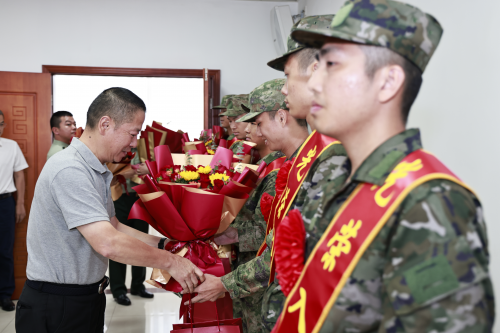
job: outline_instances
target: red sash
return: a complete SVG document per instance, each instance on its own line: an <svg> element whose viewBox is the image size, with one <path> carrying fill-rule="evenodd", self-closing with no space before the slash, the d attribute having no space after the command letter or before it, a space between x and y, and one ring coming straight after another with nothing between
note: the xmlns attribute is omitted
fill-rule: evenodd
<svg viewBox="0 0 500 333"><path fill-rule="evenodd" d="M238 140L235 136L232 140L228 141L228 149L231 149L232 145L237 142L241 141L243 140Z"/></svg>
<svg viewBox="0 0 500 333"><path fill-rule="evenodd" d="M335 215L329 226L311 253L297 282L287 298L281 315L275 327L273 332L290 332L307 333L319 331L338 296L364 252L396 209L411 191L420 185L434 179L443 179L452 181L470 190L468 186L464 184L443 164L434 156L422 150L417 150L404 158L393 170L382 187L366 183L360 184L353 192Z"/></svg>
<svg viewBox="0 0 500 333"><path fill-rule="evenodd" d="M285 156L278 158L267 165L262 171L259 176L259 179L263 179L264 178L271 172L275 170L279 170L279 169L283 164L285 162L286 158Z"/></svg>
<svg viewBox="0 0 500 333"><path fill-rule="evenodd" d="M280 198L274 198L272 203L269 221L267 221L266 237L273 229L276 234L277 227L282 220L287 214L290 207L314 161L330 146L336 144L341 144L338 140L318 133L314 131L309 136L301 147L294 161L289 173L286 186ZM271 273L269 283L274 281L275 270L274 259L274 234L273 241L273 245L271 251ZM267 246L265 238L256 256L261 255Z"/></svg>

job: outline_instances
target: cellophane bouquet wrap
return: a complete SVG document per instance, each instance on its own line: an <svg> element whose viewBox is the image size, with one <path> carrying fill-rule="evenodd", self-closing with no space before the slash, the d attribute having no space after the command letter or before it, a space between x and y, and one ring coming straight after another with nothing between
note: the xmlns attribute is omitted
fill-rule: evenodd
<svg viewBox="0 0 500 333"><path fill-rule="evenodd" d="M247 183L243 184L235 181L240 179L243 174L247 174L246 169L240 174L236 174L231 171L232 152L220 150L218 156L214 156L211 165L194 167L174 165L168 146L155 147L156 162L146 162L153 177L148 176L144 178L144 184L134 188L141 198L134 205L128 219L140 219L146 221L156 230L170 240L165 247L171 252L183 256L191 261L200 268L203 272L217 276L223 276L225 272L221 259L227 257L227 251L217 246L213 241L213 236L224 231L234 219L248 198L248 195L256 184L248 177L244 177ZM155 270L155 285L173 292L179 292L183 289L178 282L171 278L167 272Z"/></svg>

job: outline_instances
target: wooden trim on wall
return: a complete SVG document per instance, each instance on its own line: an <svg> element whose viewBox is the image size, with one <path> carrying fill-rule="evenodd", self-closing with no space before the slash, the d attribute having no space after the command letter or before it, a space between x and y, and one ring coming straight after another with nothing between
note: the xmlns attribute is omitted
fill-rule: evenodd
<svg viewBox="0 0 500 333"><path fill-rule="evenodd" d="M132 76L155 77L167 77L190 78L203 78L203 69L167 69L133 68L105 67L68 66L46 65L42 65L42 72L45 73L57 74L76 75L91 75L114 76Z"/></svg>
<svg viewBox="0 0 500 333"><path fill-rule="evenodd" d="M70 75L89 75L112 76L126 76L149 77L165 77L188 78L201 78L205 79L205 74L204 69L167 69L157 68L153 69L149 68L130 68L108 67L69 66L47 65L42 65L42 73ZM212 98L212 106L219 105L220 97L221 71L208 69L208 86L206 81L204 81L204 128L212 128L213 125L219 125L215 121L214 111L210 107L210 98Z"/></svg>

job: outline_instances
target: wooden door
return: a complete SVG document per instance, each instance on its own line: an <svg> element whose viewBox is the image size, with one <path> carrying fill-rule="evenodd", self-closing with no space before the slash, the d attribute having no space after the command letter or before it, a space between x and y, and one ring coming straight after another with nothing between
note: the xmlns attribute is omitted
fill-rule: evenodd
<svg viewBox="0 0 500 333"><path fill-rule="evenodd" d="M51 144L50 118L52 111L51 74L37 73L0 72L0 109L4 114L6 126L2 137L15 140L18 144L25 157L30 168L24 169L26 184L25 205L27 216L22 222L16 225L14 252L14 270L16 287L12 299L18 299L26 279L27 252L26 243L27 224L36 181L46 160L46 156Z"/></svg>

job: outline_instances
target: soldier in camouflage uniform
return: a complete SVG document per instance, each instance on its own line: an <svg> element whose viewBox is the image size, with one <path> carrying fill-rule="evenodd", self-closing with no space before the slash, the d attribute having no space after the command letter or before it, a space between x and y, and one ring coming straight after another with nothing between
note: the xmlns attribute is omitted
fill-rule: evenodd
<svg viewBox="0 0 500 333"><path fill-rule="evenodd" d="M230 127L228 116L221 114L225 112L229 103L230 98L231 98L236 95L224 95L222 99L221 104L217 106L214 106L213 109L220 109L219 118L220 116L220 125L225 131L227 135L227 139L230 140L235 136L232 136L232 131Z"/></svg>
<svg viewBox="0 0 500 333"><path fill-rule="evenodd" d="M352 159L344 162L335 180L323 188L324 198L306 198L302 213L307 234L305 259L307 259L337 212L358 185L364 183L382 186L393 169L405 156L422 147L419 129L404 130L410 107L418 93L423 73L441 38L442 29L436 19L414 7L390 0L357 0L346 2L334 18L330 29L298 29L292 32L292 37L302 43L322 48L318 70L308 83L315 95L316 106L312 112L316 127L322 133L339 137ZM481 205L474 194L455 182L437 179L426 182L412 190L401 203L364 253L346 282L318 332L491 332L494 320L494 295L488 268L489 262L488 243ZM360 83L338 93L332 89L348 82ZM352 125L363 126L363 141ZM315 216L315 210L323 210L322 216ZM342 180L346 182L339 192L338 185ZM384 128L386 133L380 135L380 128Z"/></svg>
<svg viewBox="0 0 500 333"><path fill-rule="evenodd" d="M265 237L267 224L261 211L260 200L264 193L275 196L275 183L278 170L274 170L269 173L252 193L249 199L232 224L231 227L237 230L237 239L233 237L234 232L230 229L215 239L217 243L223 244L237 241L240 253L236 270L220 278L209 276L209 283L204 283L203 288L197 289L199 295L192 300L194 302L214 299L222 293L228 291L233 300L241 299L243 307L244 332L262 332L261 315L261 306L264 287L259 288L252 291L242 290L237 283L234 283L235 277L240 274L240 268L247 265L247 261L254 258ZM243 123L248 122L254 122L259 123L259 118L268 117L269 113L274 113L277 119L281 115L277 112L287 112L284 97L280 92L284 83L284 79L276 79L265 83L255 89L249 96L247 106L250 113L242 117L238 121ZM285 129L277 130L276 136L281 139L276 142L269 142L271 138L266 137L271 150L275 149L284 150L293 153L307 136L305 124L299 125L295 119L289 118ZM282 152L274 152L263 158L263 162L269 164L277 158L284 156ZM273 148L273 143L278 148ZM296 140L299 144L293 144ZM269 279L269 272L266 277ZM279 122L276 118L274 122Z"/></svg>
<svg viewBox="0 0 500 333"><path fill-rule="evenodd" d="M246 137L245 129L246 125L245 123L239 123L235 121L239 119L244 116L247 112L247 110L243 109L241 105L246 102L248 98L248 94L234 95L229 101L227 105L227 111L221 114L228 117L230 126L232 130L233 135L238 141L235 142L228 148L232 150L234 155L241 156L243 155L243 142ZM246 161L247 164L250 161Z"/></svg>
<svg viewBox="0 0 500 333"><path fill-rule="evenodd" d="M311 120L309 112L313 96L311 91L307 88L307 82L318 63L316 59L317 50L307 47L289 37L287 53L280 57L269 62L269 66L277 70L284 71L287 80L281 92L286 96L286 102L291 114L297 118ZM341 175L340 168L347 158L345 150L342 145L336 144L329 148L315 160L301 187L290 209L297 209L301 210L306 199L318 199L324 196L322 189L324 184L333 182L340 187L343 182ZM286 298L282 292L279 283L279 277L276 277L273 283L269 285L263 297L262 310L262 321L267 332L272 330ZM311 29L329 29L334 15L319 15L306 17L297 22L292 29L306 28ZM322 210L320 209L304 212L308 217L313 215L320 216ZM269 250L272 246L273 232L265 239ZM266 262L270 261L270 251L266 250L263 255ZM309 124L313 130L313 124ZM321 201L313 201L318 203Z"/></svg>

